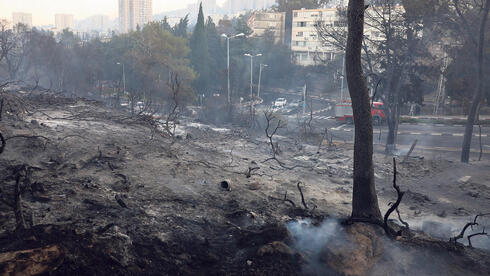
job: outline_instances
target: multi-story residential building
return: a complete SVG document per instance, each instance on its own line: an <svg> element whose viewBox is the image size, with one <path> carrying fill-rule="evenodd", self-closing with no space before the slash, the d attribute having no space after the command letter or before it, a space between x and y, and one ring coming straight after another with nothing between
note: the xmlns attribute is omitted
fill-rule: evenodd
<svg viewBox="0 0 490 276"><path fill-rule="evenodd" d="M136 30L138 26L142 28L147 23L151 22L152 18L152 0L119 0L119 25L121 33L125 33Z"/></svg>
<svg viewBox="0 0 490 276"><path fill-rule="evenodd" d="M16 12L12 13L12 22L14 26L21 24L25 25L30 28L32 28L32 14L30 13L29 13Z"/></svg>
<svg viewBox="0 0 490 276"><path fill-rule="evenodd" d="M264 36L268 30L272 32L276 43L284 43L285 35L285 20L286 14L283 12L266 12L255 11L251 15L248 21L249 28L253 31L252 36Z"/></svg>
<svg viewBox="0 0 490 276"><path fill-rule="evenodd" d="M330 29L338 34L343 32L346 36L347 30L346 9L334 8L325 8L321 9L309 9L293 10L291 48L296 64L305 66L322 64L326 61L334 59L337 55L342 54L338 44L333 41L327 41L319 36L317 26L321 23L323 28ZM364 35L372 42L379 41L384 39L383 35L376 27L377 23L372 22L380 22L379 18L380 14L371 10L367 10L366 15L366 23L364 29ZM400 5L394 8L398 14L402 13L403 9Z"/></svg>
<svg viewBox="0 0 490 276"><path fill-rule="evenodd" d="M56 14L55 17L55 27L57 32L60 32L66 29L73 29L74 17L72 14Z"/></svg>
<svg viewBox="0 0 490 276"><path fill-rule="evenodd" d="M325 45L318 34L317 27L318 22L322 21L326 24L334 26L339 26L346 23L341 21L336 8L330 8L326 9L309 9L293 10L292 28L291 49L294 57L297 64L305 66L321 64L324 60L331 59L339 52L335 46L331 45Z"/></svg>

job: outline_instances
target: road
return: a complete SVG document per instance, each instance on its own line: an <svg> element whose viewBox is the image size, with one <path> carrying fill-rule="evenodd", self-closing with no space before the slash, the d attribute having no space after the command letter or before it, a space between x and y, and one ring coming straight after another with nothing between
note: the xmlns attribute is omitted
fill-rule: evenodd
<svg viewBox="0 0 490 276"><path fill-rule="evenodd" d="M449 154L454 157L458 156L460 152L464 134L464 126L460 125L417 123L400 124L398 135L397 146L402 152L407 151L415 140L418 140L416 151L429 151ZM327 128L334 138L334 141L352 143L353 139L354 125L339 124L333 117L333 111L331 105L331 100L318 97L313 98L313 125L318 129L323 129ZM378 144L378 148L383 148L388 131L387 126L374 126L374 138L375 144ZM482 127L481 142L485 157L490 157L490 127ZM475 126L471 149L474 154L480 152L480 143L479 128ZM293 127L298 123L298 114L292 114L295 112L287 112L288 124ZM290 99L300 99L300 95L283 95Z"/></svg>

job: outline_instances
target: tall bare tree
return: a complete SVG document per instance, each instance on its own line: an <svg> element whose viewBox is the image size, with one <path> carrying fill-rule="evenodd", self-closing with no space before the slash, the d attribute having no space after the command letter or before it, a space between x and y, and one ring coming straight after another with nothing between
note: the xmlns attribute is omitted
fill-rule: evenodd
<svg viewBox="0 0 490 276"><path fill-rule="evenodd" d="M421 99L421 90L413 88L421 82L419 75L423 74L421 69L427 67L427 64L434 64L421 35L425 14L417 14L412 12L413 9L409 6L410 13L397 0L377 0L372 2L365 14L365 20L366 34L363 38L362 45L363 54L362 59L364 67L372 80L373 88L380 84L376 96L385 103L388 127L388 133L386 143L386 152L391 154L395 149L402 106L408 101L416 101ZM330 48L341 50L345 49L347 33L343 23L345 8L339 7L337 11L337 19L333 22L317 22L317 32L324 45ZM407 87L417 93L409 93Z"/></svg>
<svg viewBox="0 0 490 276"><path fill-rule="evenodd" d="M462 147L461 162L468 163L469 161L470 150L474 124L477 118L477 114L483 97L483 92L484 80L483 69L484 57L485 29L488 19L490 7L490 0L486 0L481 11L482 15L480 23L479 34L479 39L476 41L477 45L477 55L476 55L478 67L478 82L476 90L473 96L472 103L469 112L465 129L465 133ZM472 32L464 15L459 8L459 0L453 0L456 10L467 32L468 39L474 40Z"/></svg>
<svg viewBox="0 0 490 276"><path fill-rule="evenodd" d="M364 19L365 5L364 0L350 0L348 8L348 35L346 51L346 71L349 90L352 101L352 105L354 117L355 131L354 160L354 180L352 210L352 219L364 219L376 221L381 221L381 214L379 208L375 185L373 158L373 131L370 98L366 82L362 68L361 53L363 40L364 26Z"/></svg>

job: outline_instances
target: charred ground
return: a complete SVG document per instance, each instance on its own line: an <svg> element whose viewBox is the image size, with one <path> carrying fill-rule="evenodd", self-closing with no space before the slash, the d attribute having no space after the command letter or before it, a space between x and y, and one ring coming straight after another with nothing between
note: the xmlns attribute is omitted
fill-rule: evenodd
<svg viewBox="0 0 490 276"><path fill-rule="evenodd" d="M302 227L317 227L327 218L339 221L349 215L352 189L352 151L349 145L324 145L319 149L317 141L308 143L292 130L286 130L278 137L281 161L302 166L290 171L271 159L270 147L262 131L252 132L247 129L229 129L200 124L187 119L181 121L175 137L162 137L145 116L133 117L105 107L99 102L35 92L24 94L15 92L6 95L0 127L7 144L0 158L0 168L2 177L0 211L0 274L25 273L100 275L117 274L194 275L282 275L330 273L336 275L391 274L420 275L443 271L450 275L482 275L490 270L488 251L451 244L416 231L395 241L384 237L383 231L374 226L360 224L342 225L331 243L335 248L324 246L319 257L300 250L287 227L288 222L308 218L313 222ZM489 196L488 161L469 166L442 160L411 159L399 165L400 185L407 192L399 211L413 227L421 229L423 222L430 218L437 221L437 226L463 227L469 216L490 210ZM377 186L382 211L388 209L387 203L397 199L391 183L393 173L390 159L380 155L376 157ZM20 183L21 207L26 227L20 230L14 211L17 177ZM301 190L309 209L304 208L297 185L301 181ZM475 241L473 245L488 249L488 243ZM472 175L471 180L457 181L464 175ZM228 181L229 187L222 188L221 181ZM19 175L18 166L24 166L24 172ZM434 257L434 262L420 262Z"/></svg>

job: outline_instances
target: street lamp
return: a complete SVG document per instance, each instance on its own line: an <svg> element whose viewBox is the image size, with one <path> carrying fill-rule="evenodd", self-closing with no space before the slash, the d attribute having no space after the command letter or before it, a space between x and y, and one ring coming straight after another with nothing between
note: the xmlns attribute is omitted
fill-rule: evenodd
<svg viewBox="0 0 490 276"><path fill-rule="evenodd" d="M262 54L258 54L254 55L250 54L246 53L248 54L244 54L244 56L250 57L250 93L251 101L253 98L253 59L254 57L258 57L262 56Z"/></svg>
<svg viewBox="0 0 490 276"><path fill-rule="evenodd" d="M221 36L227 39L227 99L229 105L231 102L230 82L230 39L238 37L242 37L246 35L243 33L239 33L239 34L231 36L231 35L222 34Z"/></svg>
<svg viewBox="0 0 490 276"><path fill-rule="evenodd" d="M258 90L257 97L260 97L261 84L262 72L262 71L264 67L268 67L268 65L266 64L260 64L259 77L258 86Z"/></svg>

